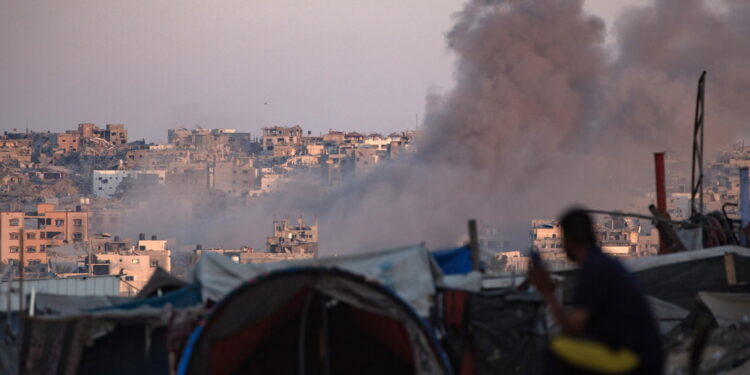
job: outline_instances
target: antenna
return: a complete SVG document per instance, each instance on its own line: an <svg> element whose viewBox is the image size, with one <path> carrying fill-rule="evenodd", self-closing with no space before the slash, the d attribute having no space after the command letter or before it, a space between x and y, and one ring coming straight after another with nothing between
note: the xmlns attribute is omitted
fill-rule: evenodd
<svg viewBox="0 0 750 375"><path fill-rule="evenodd" d="M703 171L704 125L704 98L706 71L703 71L698 83L698 91L697 93L693 145L693 155L691 179L691 218L703 213ZM695 201L697 195L699 202L697 207Z"/></svg>

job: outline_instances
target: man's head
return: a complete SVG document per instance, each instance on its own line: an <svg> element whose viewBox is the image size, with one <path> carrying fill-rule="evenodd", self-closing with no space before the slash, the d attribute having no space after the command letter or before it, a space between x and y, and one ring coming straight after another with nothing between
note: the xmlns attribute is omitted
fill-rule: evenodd
<svg viewBox="0 0 750 375"><path fill-rule="evenodd" d="M565 251L568 257L573 261L580 262L588 253L592 249L596 246L596 237L593 230L592 220L588 213L584 210L580 208L572 208L563 215L560 220Z"/></svg>

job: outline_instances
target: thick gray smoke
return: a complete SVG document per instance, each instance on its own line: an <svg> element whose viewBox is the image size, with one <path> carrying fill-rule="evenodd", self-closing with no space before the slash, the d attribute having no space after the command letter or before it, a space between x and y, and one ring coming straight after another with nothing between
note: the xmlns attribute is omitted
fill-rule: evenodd
<svg viewBox="0 0 750 375"><path fill-rule="evenodd" d="M302 213L320 218L321 251L327 254L368 250L425 241L432 247L451 246L465 231L468 218L500 227L520 249L525 243L531 218L553 218L565 207L575 203L603 209L625 208L631 192L653 185L652 152L688 153L692 143L691 135L695 101L696 82L702 70L707 69L707 146L725 145L750 126L750 45L745 38L750 30L750 7L743 0L725 1L723 11L710 9L703 0L656 0L652 6L627 11L615 24L616 51L610 51L605 43L604 22L583 12L582 0L472 0L456 16L455 25L447 35L448 47L456 54L455 87L448 92L429 95L423 135L416 156L380 166L371 173L327 194L296 189L234 214L215 215L222 219L201 228L211 242L229 231L247 233L244 227L270 229L271 216Z"/></svg>

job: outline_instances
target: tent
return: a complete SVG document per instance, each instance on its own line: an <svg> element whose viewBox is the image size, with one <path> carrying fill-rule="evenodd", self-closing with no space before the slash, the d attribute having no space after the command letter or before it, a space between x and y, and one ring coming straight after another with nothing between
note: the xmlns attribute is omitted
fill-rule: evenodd
<svg viewBox="0 0 750 375"><path fill-rule="evenodd" d="M445 353L427 325L406 302L381 284L344 270L333 267L303 267L275 271L245 283L231 293L216 306L206 322L193 333L181 358L178 374L280 373L325 374L451 374L451 369Z"/></svg>
<svg viewBox="0 0 750 375"><path fill-rule="evenodd" d="M59 296L43 294L37 296L35 304L37 315L25 318L19 345L20 374L54 373L59 374L164 374L170 371L170 358L169 331L177 317L184 319L198 316L203 311L199 287L192 285L149 298L133 298L90 296Z"/></svg>
<svg viewBox="0 0 750 375"><path fill-rule="evenodd" d="M162 268L158 266L147 283L141 289L137 294L136 297L138 299L156 296L185 287L187 283L181 279L171 274Z"/></svg>

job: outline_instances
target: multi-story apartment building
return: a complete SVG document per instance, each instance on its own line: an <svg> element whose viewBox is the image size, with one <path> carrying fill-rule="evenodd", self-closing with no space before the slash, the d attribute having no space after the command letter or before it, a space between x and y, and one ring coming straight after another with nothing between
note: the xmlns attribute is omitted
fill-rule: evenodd
<svg viewBox="0 0 750 375"><path fill-rule="evenodd" d="M263 151L273 151L278 146L298 146L302 144L303 130L301 126L297 125L292 127L279 127L281 126L273 127L263 128L262 147Z"/></svg>
<svg viewBox="0 0 750 375"><path fill-rule="evenodd" d="M105 198L111 198L117 193L121 183L127 179L129 179L135 183L161 185L165 185L166 175L166 170L94 170L92 176L92 191L96 197Z"/></svg>
<svg viewBox="0 0 750 375"><path fill-rule="evenodd" d="M52 204L41 203L36 206L36 212L29 213L21 212L0 212L0 260L4 263L17 263L20 259L21 244L23 241L24 261L26 266L47 263L47 253L49 248L65 244L85 241L88 237L88 212L80 211L63 211L55 210ZM24 229L24 237L22 242L20 229Z"/></svg>
<svg viewBox="0 0 750 375"><path fill-rule="evenodd" d="M54 135L54 141L55 151L63 154L67 154L72 152L76 152L80 151L80 134L74 131L68 131L64 133L59 133Z"/></svg>
<svg viewBox="0 0 750 375"><path fill-rule="evenodd" d="M107 124L104 130L91 123L83 123L78 125L78 133L81 138L87 138L96 137L101 138L119 147L127 145L128 137L128 132L123 124Z"/></svg>
<svg viewBox="0 0 750 375"><path fill-rule="evenodd" d="M641 227L637 221L620 218L609 218L594 224L594 230L603 252L616 256L637 256L642 253L639 240ZM543 258L563 263L567 262L563 245L562 233L560 225L556 220L532 220L531 239L531 244L534 249L540 252Z"/></svg>
<svg viewBox="0 0 750 375"><path fill-rule="evenodd" d="M133 295L143 288L159 266L167 272L171 271L171 251L168 247L166 240L158 240L155 236L150 240L145 240L145 235L141 234L139 240L135 246L126 249L120 245L127 244L127 242L108 242L103 244L104 252L95 253L92 267L94 275L121 275L120 295ZM89 266L84 261L84 267Z"/></svg>
<svg viewBox="0 0 750 375"><path fill-rule="evenodd" d="M203 129L201 128L190 130L183 128L177 129L168 129L168 143L179 148L189 148L203 150L218 150L223 149L234 152L250 152L254 141L250 133L244 132L238 132L233 129Z"/></svg>
<svg viewBox="0 0 750 375"><path fill-rule="evenodd" d="M318 228L317 223L311 225L307 225L301 216L297 221L296 225L292 224L289 219L281 219L273 221L273 236L267 238L267 244L268 252L273 253L308 253L317 254L318 248Z"/></svg>
<svg viewBox="0 0 750 375"><path fill-rule="evenodd" d="M211 187L217 190L243 195L248 195L256 189L257 180L259 176L259 171L254 167L253 160L249 158L235 158L229 161L216 163L210 170L210 183Z"/></svg>

